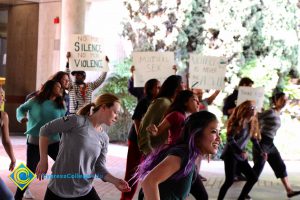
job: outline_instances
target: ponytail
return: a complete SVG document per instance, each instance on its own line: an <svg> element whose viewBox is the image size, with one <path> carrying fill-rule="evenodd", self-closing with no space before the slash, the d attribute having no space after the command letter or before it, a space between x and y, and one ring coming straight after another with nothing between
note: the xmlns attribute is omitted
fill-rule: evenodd
<svg viewBox="0 0 300 200"><path fill-rule="evenodd" d="M79 115L84 115L82 116L89 115L91 114L91 110L92 110L94 106L95 108L95 103L91 103L87 104L83 107L78 110L76 114Z"/></svg>
<svg viewBox="0 0 300 200"><path fill-rule="evenodd" d="M105 106L109 108L113 106L115 102L116 102L120 103L120 99L116 96L112 94L106 93L101 95L96 98L95 102L90 103L79 109L77 113L75 114L80 115L86 116L87 115L91 115L99 110L101 106Z"/></svg>

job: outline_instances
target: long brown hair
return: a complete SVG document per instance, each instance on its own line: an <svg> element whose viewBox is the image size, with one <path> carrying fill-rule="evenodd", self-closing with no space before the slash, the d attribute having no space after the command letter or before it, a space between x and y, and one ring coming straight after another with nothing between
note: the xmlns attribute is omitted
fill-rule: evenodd
<svg viewBox="0 0 300 200"><path fill-rule="evenodd" d="M88 115L90 114L91 106L92 108L93 106L92 111L95 112L99 110L101 106L105 106L109 108L113 106L115 102L116 102L120 103L120 99L116 96L112 94L108 93L106 93L101 95L96 98L95 102L90 103L81 108L78 112L77 110L77 115Z"/></svg>
<svg viewBox="0 0 300 200"><path fill-rule="evenodd" d="M42 104L44 101L49 100L53 92L53 89L57 83L61 84L57 81L51 80L49 80L45 82L42 87L38 92L36 96L34 97L38 102L38 103ZM63 99L61 96L58 96L54 101L57 107L57 108L62 109L66 108L65 107Z"/></svg>
<svg viewBox="0 0 300 200"><path fill-rule="evenodd" d="M234 134L239 134L243 127L243 123L246 118L247 113L248 115L249 109L254 103L254 101L247 100L235 108L228 121L227 126L227 135ZM262 138L261 137L257 115L256 115L252 117L249 123L250 123L250 129L249 134L250 132L251 137L253 137L260 140Z"/></svg>

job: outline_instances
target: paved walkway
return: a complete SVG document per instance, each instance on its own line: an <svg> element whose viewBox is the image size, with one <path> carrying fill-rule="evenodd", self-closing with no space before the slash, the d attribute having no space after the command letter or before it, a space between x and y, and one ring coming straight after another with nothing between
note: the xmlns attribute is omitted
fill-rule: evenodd
<svg viewBox="0 0 300 200"><path fill-rule="evenodd" d="M255 186L250 194L254 200L280 200L287 199L284 189L280 181L276 179L269 165L267 164L258 183ZM208 163L204 160L201 167L202 175L208 178L208 181L204 182L204 183L209 195L209 199L216 199L221 185L224 181L224 176L223 161L212 161ZM118 145L110 144L109 146L107 162L107 167L113 175L122 178L124 175L126 161L127 147ZM111 183L105 183L100 180L95 180L94 185L101 199L106 200L118 200L120 197L120 193ZM8 179L9 172L7 170L10 161L4 152L4 150L1 144L0 151L0 176L14 193L17 187ZM286 161L290 182L295 189L300 190L300 161ZM26 161L26 154L25 137L13 137L13 144L18 163ZM44 194L47 186L47 180L40 181L34 180L30 186L30 188L37 200L43 199ZM231 187L227 194L226 199L237 199L242 186L243 186L244 182L238 182ZM300 196L292 198L300 200ZM195 198L189 197L188 200L191 200Z"/></svg>

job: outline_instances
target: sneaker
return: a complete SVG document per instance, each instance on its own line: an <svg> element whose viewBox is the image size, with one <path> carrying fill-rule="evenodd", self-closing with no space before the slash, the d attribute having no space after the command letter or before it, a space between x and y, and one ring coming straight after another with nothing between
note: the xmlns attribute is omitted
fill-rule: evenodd
<svg viewBox="0 0 300 200"><path fill-rule="evenodd" d="M200 173L199 175L201 179L201 181L207 181L207 178L203 177Z"/></svg>
<svg viewBox="0 0 300 200"><path fill-rule="evenodd" d="M252 200L251 196L247 195L245 198L245 200Z"/></svg>
<svg viewBox="0 0 300 200"><path fill-rule="evenodd" d="M34 197L29 189L30 188L27 188L23 196L23 198L28 199L33 199L36 197Z"/></svg>
<svg viewBox="0 0 300 200"><path fill-rule="evenodd" d="M300 195L300 191L293 191L287 194L288 199L289 198L293 197L297 195Z"/></svg>

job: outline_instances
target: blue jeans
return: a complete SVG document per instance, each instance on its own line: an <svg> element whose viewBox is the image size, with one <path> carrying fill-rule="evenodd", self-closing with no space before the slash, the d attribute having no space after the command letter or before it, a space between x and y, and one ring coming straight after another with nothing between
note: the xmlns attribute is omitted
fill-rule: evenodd
<svg viewBox="0 0 300 200"><path fill-rule="evenodd" d="M0 177L0 200L14 200L14 198L13 194L10 190L5 184L3 180Z"/></svg>

